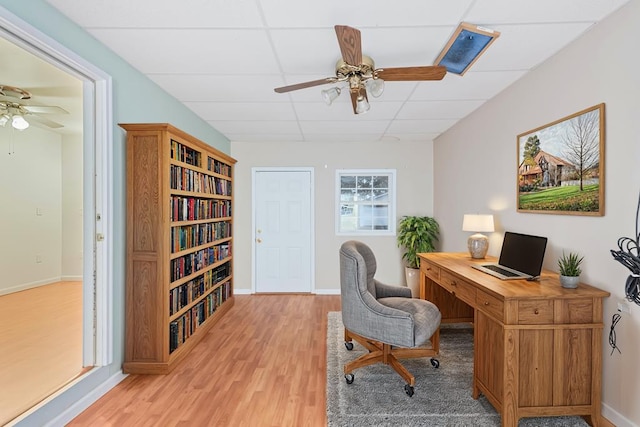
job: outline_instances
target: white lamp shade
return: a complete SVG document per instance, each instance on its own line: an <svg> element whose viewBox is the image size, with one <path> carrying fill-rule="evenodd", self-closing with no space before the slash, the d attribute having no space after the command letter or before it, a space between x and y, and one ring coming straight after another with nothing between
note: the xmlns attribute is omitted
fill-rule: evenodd
<svg viewBox="0 0 640 427"><path fill-rule="evenodd" d="M357 101L356 106L355 113L358 114L363 114L369 111L370 107L370 105L367 100L367 99L363 97L359 97Z"/></svg>
<svg viewBox="0 0 640 427"><path fill-rule="evenodd" d="M384 80L383 80L379 78L375 79L371 79L366 81L366 85L369 92L372 96L377 97L381 96L384 90Z"/></svg>
<svg viewBox="0 0 640 427"><path fill-rule="evenodd" d="M12 121L12 125L15 129L20 130L24 130L28 128L29 127L29 123L22 116L18 115L14 115Z"/></svg>
<svg viewBox="0 0 640 427"><path fill-rule="evenodd" d="M479 232L495 232L493 215L485 215L469 214L465 214L463 220L462 231Z"/></svg>
<svg viewBox="0 0 640 427"><path fill-rule="evenodd" d="M338 87L332 87L332 88L324 90L321 91L321 95L323 100L327 105L331 105L334 100L340 95L341 91L342 90Z"/></svg>

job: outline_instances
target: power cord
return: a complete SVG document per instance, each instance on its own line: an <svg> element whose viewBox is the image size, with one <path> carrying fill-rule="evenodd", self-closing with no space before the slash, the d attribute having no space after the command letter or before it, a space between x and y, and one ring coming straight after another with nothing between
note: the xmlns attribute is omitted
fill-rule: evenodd
<svg viewBox="0 0 640 427"><path fill-rule="evenodd" d="M640 305L640 234L639 230L640 224L640 197L639 195L638 205L636 213L636 233L635 238L625 237L619 238L617 243L618 249L610 251L614 259L629 269L631 273L628 277L625 284L625 291L626 299Z"/></svg>
<svg viewBox="0 0 640 427"><path fill-rule="evenodd" d="M615 350L617 350L621 355L621 350L617 347L616 342L616 335L615 328L618 323L621 319L622 316L618 313L614 313L612 317L612 322L609 334L609 344L612 348L611 354L612 356Z"/></svg>

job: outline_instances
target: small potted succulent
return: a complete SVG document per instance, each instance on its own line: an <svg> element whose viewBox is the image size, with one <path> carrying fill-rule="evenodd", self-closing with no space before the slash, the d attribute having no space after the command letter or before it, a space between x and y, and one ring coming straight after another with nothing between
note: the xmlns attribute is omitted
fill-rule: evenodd
<svg viewBox="0 0 640 427"><path fill-rule="evenodd" d="M558 259L558 263L561 285L565 288L577 288L579 281L579 277L581 273L581 268L580 266L584 258L577 253L573 252L566 254L563 252L562 256Z"/></svg>

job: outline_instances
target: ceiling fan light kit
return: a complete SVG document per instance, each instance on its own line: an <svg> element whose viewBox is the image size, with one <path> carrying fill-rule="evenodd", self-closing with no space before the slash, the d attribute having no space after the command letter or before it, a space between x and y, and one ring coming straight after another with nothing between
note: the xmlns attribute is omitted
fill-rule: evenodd
<svg viewBox="0 0 640 427"><path fill-rule="evenodd" d="M283 93L326 84L343 83L348 84L354 114L364 114L371 108L368 99L367 90L375 97L381 96L384 91L385 81L418 81L441 80L446 75L447 71L462 75L501 33L461 22L433 66L426 66L383 68L376 69L372 58L362 54L361 45L361 34L359 30L348 26L336 25L335 30L342 56L336 65L336 76L277 88L273 90L278 93ZM321 91L321 96L326 105L331 105L341 93L340 86Z"/></svg>
<svg viewBox="0 0 640 427"><path fill-rule="evenodd" d="M10 120L13 128L19 130L26 130L31 124L24 118L29 115L30 119L49 128L61 128L63 125L43 117L39 117L39 114L70 114L61 107L53 106L31 105L24 104L24 101L30 100L32 96L30 92L20 88L6 85L0 85L0 127L5 127Z"/></svg>

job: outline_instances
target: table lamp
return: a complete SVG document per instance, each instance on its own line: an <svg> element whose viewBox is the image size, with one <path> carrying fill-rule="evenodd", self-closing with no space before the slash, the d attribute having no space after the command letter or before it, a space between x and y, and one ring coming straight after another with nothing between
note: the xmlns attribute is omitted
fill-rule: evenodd
<svg viewBox="0 0 640 427"><path fill-rule="evenodd" d="M494 224L493 215L465 214L463 220L463 231L475 232L476 234L471 235L468 240L468 249L472 258L477 259L483 259L487 252L489 245L488 237L480 233L483 232L494 232Z"/></svg>

